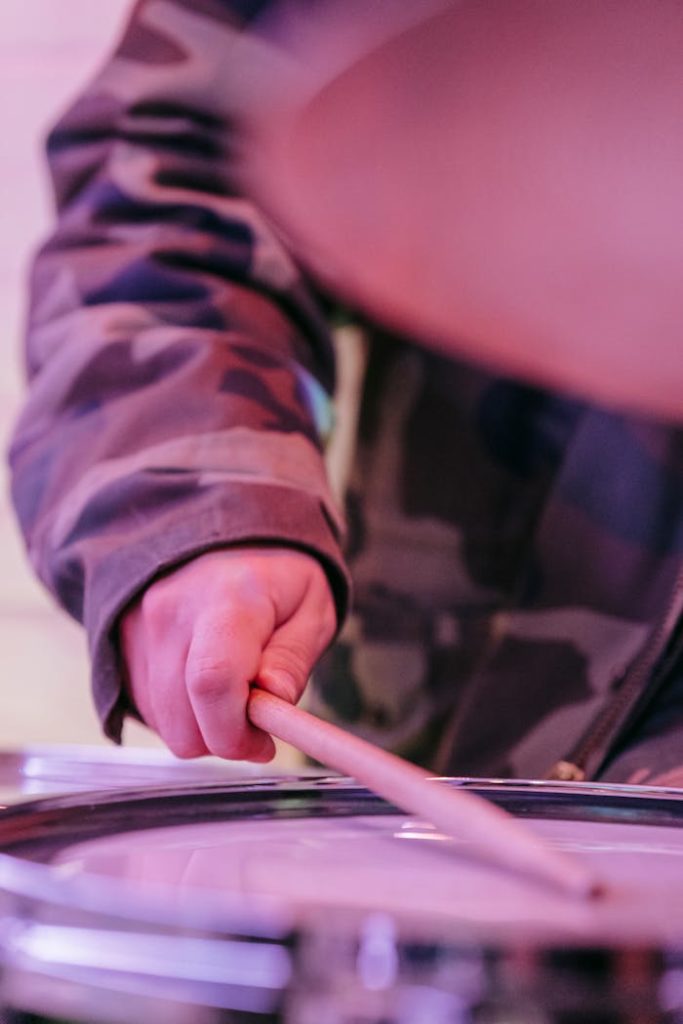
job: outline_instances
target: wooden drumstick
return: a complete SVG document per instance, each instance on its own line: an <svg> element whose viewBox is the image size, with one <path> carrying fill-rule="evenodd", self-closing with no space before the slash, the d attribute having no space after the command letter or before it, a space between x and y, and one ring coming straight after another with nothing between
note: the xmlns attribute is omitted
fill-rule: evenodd
<svg viewBox="0 0 683 1024"><path fill-rule="evenodd" d="M290 744L326 766L354 778L393 804L430 822L446 834L470 842L492 863L503 868L515 870L573 895L586 898L598 895L602 888L595 877L579 862L547 846L534 834L509 814L476 795L441 784L425 771L259 688L253 688L248 705L248 717L257 727Z"/></svg>

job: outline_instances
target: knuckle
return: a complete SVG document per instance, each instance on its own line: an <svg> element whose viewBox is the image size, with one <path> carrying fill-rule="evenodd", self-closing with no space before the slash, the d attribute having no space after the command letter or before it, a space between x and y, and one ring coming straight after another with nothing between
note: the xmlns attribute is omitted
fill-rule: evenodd
<svg viewBox="0 0 683 1024"><path fill-rule="evenodd" d="M228 671L225 664L209 658L198 658L188 663L186 675L187 688L191 696L204 703L215 703L223 697L227 688Z"/></svg>
<svg viewBox="0 0 683 1024"><path fill-rule="evenodd" d="M225 600L231 604L246 602L250 605L258 606L267 600L268 588L264 571L260 563L244 558L236 561L230 568L230 572L225 574L222 580L222 592Z"/></svg>
<svg viewBox="0 0 683 1024"><path fill-rule="evenodd" d="M151 586L143 595L140 604L141 613L145 623L150 630L160 633L164 632L174 620L176 612L176 602L170 589L160 584Z"/></svg>

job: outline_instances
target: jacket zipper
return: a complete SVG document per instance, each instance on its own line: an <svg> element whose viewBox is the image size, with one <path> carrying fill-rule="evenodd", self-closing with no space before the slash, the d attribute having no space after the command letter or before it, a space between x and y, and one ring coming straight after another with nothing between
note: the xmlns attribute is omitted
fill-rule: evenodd
<svg viewBox="0 0 683 1024"><path fill-rule="evenodd" d="M596 774L602 764L609 749L622 731L655 695L675 657L665 657L669 644L683 613L683 567L678 572L664 618L654 632L649 642L629 670L612 698L602 710L566 756L558 761L548 773L547 778L565 781L583 781ZM677 646L671 654L676 656L680 653ZM657 665L661 660L660 671L656 672Z"/></svg>

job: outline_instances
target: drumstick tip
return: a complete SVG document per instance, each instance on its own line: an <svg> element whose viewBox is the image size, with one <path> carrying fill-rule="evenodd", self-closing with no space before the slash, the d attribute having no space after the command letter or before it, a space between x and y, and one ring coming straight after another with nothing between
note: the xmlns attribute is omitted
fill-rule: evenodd
<svg viewBox="0 0 683 1024"><path fill-rule="evenodd" d="M590 872L586 870L580 865L572 863L570 873L559 875L555 874L551 880L555 885L559 883L564 892L587 902L597 902L606 896L607 889L603 881L597 878Z"/></svg>
<svg viewBox="0 0 683 1024"><path fill-rule="evenodd" d="M604 898L607 891L605 884L603 882L596 879L590 879L587 884L583 895L586 900L590 902L595 902Z"/></svg>

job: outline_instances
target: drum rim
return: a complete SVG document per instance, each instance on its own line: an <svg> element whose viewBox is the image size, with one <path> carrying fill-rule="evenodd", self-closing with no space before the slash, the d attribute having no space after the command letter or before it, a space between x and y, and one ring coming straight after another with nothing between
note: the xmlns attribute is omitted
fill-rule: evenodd
<svg viewBox="0 0 683 1024"><path fill-rule="evenodd" d="M170 901L167 890L149 894L118 880L84 876L66 877L57 873L52 864L27 859L10 852L0 852L0 964L33 986L39 978L41 985L81 984L89 967L69 962L51 962L49 953L55 949L55 936L91 928L111 935L115 947L123 952L125 964L113 972L118 976L136 975L155 970L154 944L160 933L181 946L189 934L206 945L207 952L244 947L256 966L273 951L277 963L285 964L301 936L339 929L342 935L354 937L370 913L362 908L335 909L322 906L303 911L276 899L223 894L220 902L195 890ZM297 809L289 818L305 816L313 808L334 805L340 814L391 814L394 809L351 779L324 775L242 779L210 785L99 791L28 801L0 812L0 844L9 827L28 836L32 828L48 830L63 812L97 813L97 802L115 814L130 807L131 801L149 808L157 801L184 801L200 792L209 799L222 793L238 809L255 800L261 810L277 799ZM624 822L623 808L663 808L667 815L666 824L683 827L683 791L620 785L527 780L449 779L448 783L477 793L528 802L531 793L549 798L545 806L566 810L579 797L595 806L611 800L617 821ZM544 934L521 937L504 927L481 931L466 922L440 921L391 910L399 941L453 946L465 951L501 953L518 948L556 949ZM623 946L635 945L678 956L683 944L675 934L670 939L624 940ZM277 997L276 979L268 999ZM129 829L138 830L141 823L133 820ZM81 839L69 834L69 846ZM576 949L586 945L578 939Z"/></svg>
<svg viewBox="0 0 683 1024"><path fill-rule="evenodd" d="M301 796L316 794L315 803L325 802L324 811L331 816L367 813L404 813L350 777L328 774L264 774L257 775L232 777L209 774L192 779L182 774L180 780L153 786L139 784L83 790L22 800L0 810L0 856L17 856L12 850L47 839L56 840L52 827L58 815L73 816L86 810L91 815L105 817L115 814L117 808L127 806L132 810L160 803L167 807L191 797L202 798L223 796L235 801L249 795L259 802L268 798L295 802L295 809L289 809L288 817L306 817L314 806L301 803ZM482 796L522 817L565 817L572 806L581 811L580 819L623 823L625 807L638 813L638 824L683 827L683 788L592 782L565 782L552 780L455 777L440 776L435 781ZM144 821L133 824L123 820L121 832L155 826ZM50 829L48 836L42 837L40 829ZM525 804L525 798L537 798L536 802Z"/></svg>
<svg viewBox="0 0 683 1024"><path fill-rule="evenodd" d="M3 803L9 799L13 804L32 799L71 792L85 794L91 791L164 784L218 782L247 777L266 777L272 774L268 767L244 762L230 762L214 757L182 762L166 750L146 747L116 748L103 746L58 744L54 745L34 745L0 749L0 786ZM83 780L90 771L97 779L96 785Z"/></svg>
<svg viewBox="0 0 683 1024"><path fill-rule="evenodd" d="M193 797L193 821L230 820L225 807L232 806L232 817L259 817L275 801L279 801L278 817L306 817L315 812L339 817L344 816L400 813L397 809L350 778L327 775L315 776L282 775L170 786L97 790L23 801L0 811L0 894L7 899L86 911L121 919L215 929L232 934L261 930L266 935L281 935L292 927L294 914L277 900L225 896L220 909L194 892L186 907L182 898L169 909L159 898L142 899L137 891L131 908L131 885L111 878L104 887L96 877L57 875L48 857L71 845L113 833L111 828L101 829L97 823L118 816L122 832L179 824L179 820L134 818L133 809L165 811L176 806L188 809L187 798ZM442 778L443 782L481 795L521 816L623 823L631 820L643 825L683 827L683 789L614 784L502 779ZM197 814L196 799L214 802L210 817ZM43 857L28 856L26 851L42 843ZM214 803L222 795L223 803Z"/></svg>

